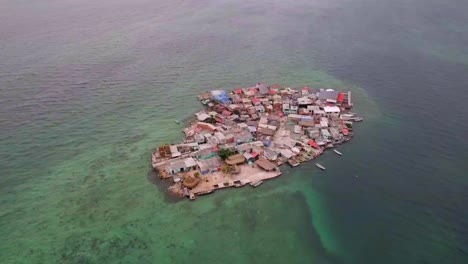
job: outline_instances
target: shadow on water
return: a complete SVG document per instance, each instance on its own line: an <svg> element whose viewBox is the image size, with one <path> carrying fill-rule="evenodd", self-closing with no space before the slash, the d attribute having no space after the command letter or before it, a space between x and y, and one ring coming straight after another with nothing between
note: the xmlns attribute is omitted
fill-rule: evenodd
<svg viewBox="0 0 468 264"><path fill-rule="evenodd" d="M190 237L194 238L194 242L197 246L191 256L208 262L217 258L233 259L242 256L242 260L233 261L233 263L311 263L338 264L343 263L337 256L333 255L323 246L318 232L313 225L312 215L304 194L300 192L284 192L268 195L259 196L254 193L247 193L241 201L232 203L227 196L222 196L226 201L208 212L201 218L192 223L198 228L192 228Z"/></svg>
<svg viewBox="0 0 468 264"><path fill-rule="evenodd" d="M158 172L150 168L147 174L147 180L158 188L160 192L164 193L163 197L164 197L165 202L170 203L177 203L186 200L186 198L175 195L169 193L168 188L172 185L172 181L169 179L160 179Z"/></svg>

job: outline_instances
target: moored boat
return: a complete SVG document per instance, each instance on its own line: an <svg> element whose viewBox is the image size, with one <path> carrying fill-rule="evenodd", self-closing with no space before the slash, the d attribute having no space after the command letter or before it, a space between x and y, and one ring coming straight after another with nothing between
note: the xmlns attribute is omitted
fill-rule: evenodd
<svg viewBox="0 0 468 264"><path fill-rule="evenodd" d="M320 164L318 163L314 164L319 168L323 170L326 170L326 168Z"/></svg>
<svg viewBox="0 0 468 264"><path fill-rule="evenodd" d="M342 156L342 153L335 149L333 151L337 154L341 156Z"/></svg>

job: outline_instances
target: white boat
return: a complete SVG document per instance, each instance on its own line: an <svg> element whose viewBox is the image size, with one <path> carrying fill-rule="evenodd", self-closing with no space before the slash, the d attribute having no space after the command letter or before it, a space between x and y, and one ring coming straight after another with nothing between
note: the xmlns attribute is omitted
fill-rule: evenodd
<svg viewBox="0 0 468 264"><path fill-rule="evenodd" d="M326 170L326 168L320 164L318 163L314 164L319 168L323 170Z"/></svg>
<svg viewBox="0 0 468 264"><path fill-rule="evenodd" d="M262 184L264 182L260 180L260 181L250 183L250 184L252 187L256 187Z"/></svg>
<svg viewBox="0 0 468 264"><path fill-rule="evenodd" d="M180 124L180 121L176 120L173 120L178 124Z"/></svg>
<svg viewBox="0 0 468 264"><path fill-rule="evenodd" d="M332 150L337 154L341 156L342 156L342 153L336 150L336 149Z"/></svg>

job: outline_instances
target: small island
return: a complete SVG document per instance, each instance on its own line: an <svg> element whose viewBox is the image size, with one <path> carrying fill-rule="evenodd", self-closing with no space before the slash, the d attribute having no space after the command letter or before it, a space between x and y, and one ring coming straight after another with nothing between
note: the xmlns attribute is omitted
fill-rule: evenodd
<svg viewBox="0 0 468 264"><path fill-rule="evenodd" d="M343 155L334 147L350 140L353 136L353 123L364 120L351 111L352 107L351 92L342 92L331 89L319 89L315 91L308 87L298 89L284 88L276 84L271 86L263 83L258 83L252 88L237 88L229 92L224 90L215 90L197 96L206 109L195 114L195 119L184 129L185 139L181 144L166 144L158 147L152 154L152 167L158 172L160 179L172 179L173 185L168 189L172 193L195 200L197 196L211 193L218 189L250 185L255 188L265 181L281 175L280 166L286 163L293 167L316 158L327 149L332 149L337 155ZM327 169L318 163L314 164L322 170Z"/></svg>

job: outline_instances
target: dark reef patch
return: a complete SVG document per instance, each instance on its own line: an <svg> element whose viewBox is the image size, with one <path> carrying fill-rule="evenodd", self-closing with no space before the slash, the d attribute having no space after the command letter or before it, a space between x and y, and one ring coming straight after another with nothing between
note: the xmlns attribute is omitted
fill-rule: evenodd
<svg viewBox="0 0 468 264"><path fill-rule="evenodd" d="M184 197L182 197L169 193L168 189L173 183L171 179L166 179L164 180L160 179L158 172L151 168L148 172L147 175L147 180L154 185L164 194L163 196L165 201L169 203L175 203L188 200Z"/></svg>

